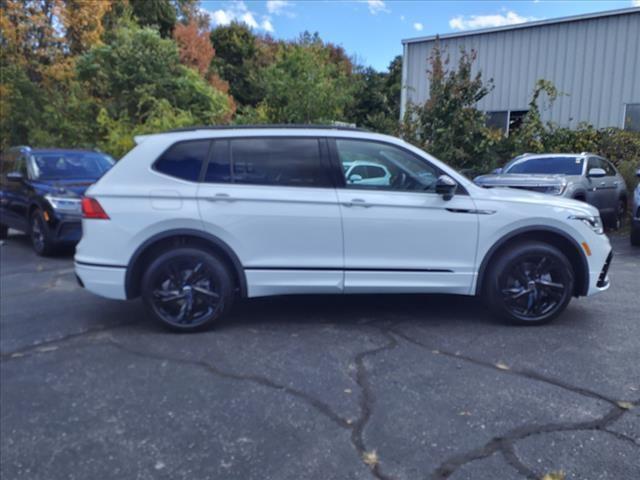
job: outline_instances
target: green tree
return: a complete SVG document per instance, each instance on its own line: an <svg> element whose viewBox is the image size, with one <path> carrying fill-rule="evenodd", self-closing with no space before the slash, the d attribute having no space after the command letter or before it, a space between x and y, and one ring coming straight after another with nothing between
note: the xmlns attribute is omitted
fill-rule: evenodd
<svg viewBox="0 0 640 480"><path fill-rule="evenodd" d="M386 95L391 117L395 120L396 124L399 122L400 116L401 91L402 87L402 55L398 55L390 62L388 69L388 73L385 80L385 87Z"/></svg>
<svg viewBox="0 0 640 480"><path fill-rule="evenodd" d="M77 63L78 76L99 106L101 135L110 144L119 152L122 145L132 145L131 138L135 133L152 131L155 126L167 127L182 126L186 123L214 124L228 121L231 114L230 106L226 94L214 88L194 70L180 64L177 45L170 39L163 39L156 30L129 25L118 28L109 44L96 46L80 57ZM162 116L172 121L159 122ZM119 132L126 136L123 141Z"/></svg>
<svg viewBox="0 0 640 480"><path fill-rule="evenodd" d="M212 66L216 73L229 84L230 93L239 104L253 106L257 105L263 97L263 92L259 80L259 75L257 71L259 50L257 38L245 23L232 22L228 25L218 27L211 31L210 39L215 51L215 56Z"/></svg>
<svg viewBox="0 0 640 480"><path fill-rule="evenodd" d="M346 119L345 111L351 100L353 88L346 74L334 63L330 61L328 51L317 46L295 43L281 46L277 52L275 62L264 69L262 76L265 95L260 107L270 122L279 123L310 123Z"/></svg>
<svg viewBox="0 0 640 480"><path fill-rule="evenodd" d="M476 52L462 50L457 69L447 70L449 58L443 54L437 41L429 59L430 68L428 72L430 84L428 100L422 105L409 105L407 110L401 131L407 140L419 146L442 160L459 169L484 169L491 163L490 147L496 140L486 126L484 114L476 108L477 102L487 95L493 88L492 79L485 83L479 71L475 76L471 71Z"/></svg>
<svg viewBox="0 0 640 480"><path fill-rule="evenodd" d="M133 13L138 21L139 25L143 26L156 27L163 38L170 37L177 21L177 13L175 3L170 0L130 0L130 5Z"/></svg>

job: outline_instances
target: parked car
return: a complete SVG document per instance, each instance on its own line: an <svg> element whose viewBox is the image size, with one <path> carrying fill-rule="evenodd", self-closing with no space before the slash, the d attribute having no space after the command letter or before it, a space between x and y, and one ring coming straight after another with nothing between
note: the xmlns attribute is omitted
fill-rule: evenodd
<svg viewBox="0 0 640 480"><path fill-rule="evenodd" d="M627 193L625 181L614 166L608 160L593 154L584 152L579 154L526 154L513 159L503 169L498 169L491 174L477 177L474 182L485 188L504 187L523 189L581 200L596 207L607 224L616 229L620 228L625 218L627 205Z"/></svg>
<svg viewBox="0 0 640 480"><path fill-rule="evenodd" d="M346 183L352 184L386 186L390 185L391 178L391 174L387 168L383 165L378 163L363 161L355 161L345 165L346 173L345 172Z"/></svg>
<svg viewBox="0 0 640 480"><path fill-rule="evenodd" d="M631 233L630 237L632 245L640 246L640 181L635 189L632 201L632 216ZM640 169L638 169L636 175L640 180Z"/></svg>
<svg viewBox="0 0 640 480"><path fill-rule="evenodd" d="M38 149L26 147L16 147L5 152L0 160L0 237L6 238L9 227L29 234L34 250L40 255L50 255L58 246L78 243L81 236L81 198L87 188L103 175L115 163L111 157L103 153L85 150L63 149Z"/></svg>
<svg viewBox="0 0 640 480"><path fill-rule="evenodd" d="M199 128L136 137L137 146L87 191L83 203L83 235L75 254L75 268L80 284L95 293L115 300L142 297L152 317L175 330L194 330L212 325L230 309L235 297L255 297L286 294L439 293L482 296L494 312L518 324L538 324L550 321L563 311L573 296L593 295L609 288L608 270L612 252L597 209L583 202L518 190L481 188L437 159L399 139L355 129L308 127ZM344 164L357 158L385 166L391 175L389 186L352 184L346 181Z"/></svg>

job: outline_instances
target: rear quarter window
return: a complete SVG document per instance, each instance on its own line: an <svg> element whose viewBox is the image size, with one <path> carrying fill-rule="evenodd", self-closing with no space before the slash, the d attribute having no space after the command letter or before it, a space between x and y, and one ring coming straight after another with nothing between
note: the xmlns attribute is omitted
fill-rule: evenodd
<svg viewBox="0 0 640 480"><path fill-rule="evenodd" d="M198 181L202 167L208 157L211 141L207 140L202 140L184 141L176 143L167 149L156 161L153 168L159 172L177 178L194 182Z"/></svg>

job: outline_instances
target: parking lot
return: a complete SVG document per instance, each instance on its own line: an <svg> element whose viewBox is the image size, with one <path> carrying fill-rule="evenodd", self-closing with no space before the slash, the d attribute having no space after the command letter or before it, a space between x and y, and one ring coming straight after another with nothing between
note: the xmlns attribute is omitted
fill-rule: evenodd
<svg viewBox="0 0 640 480"><path fill-rule="evenodd" d="M611 270L612 288L604 295L573 301L564 316L551 325L535 328L512 328L492 319L476 299L445 296L284 297L243 301L214 331L190 335L171 334L146 319L139 301L119 302L96 298L76 285L70 252L48 260L34 256L25 236L12 235L1 248L1 478L6 479L121 479L125 478L244 479L533 479L562 470L568 479L640 479L640 249L631 249L626 238L613 238L616 255Z"/></svg>

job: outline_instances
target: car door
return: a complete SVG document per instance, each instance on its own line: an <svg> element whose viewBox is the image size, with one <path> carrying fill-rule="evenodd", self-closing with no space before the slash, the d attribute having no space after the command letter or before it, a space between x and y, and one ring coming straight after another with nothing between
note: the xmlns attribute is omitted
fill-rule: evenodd
<svg viewBox="0 0 640 480"><path fill-rule="evenodd" d="M601 161L604 166L606 174L604 178L606 185L606 208L611 212L615 212L617 208L620 194L621 186L621 180L616 169L608 160L601 158ZM622 183L624 183L623 179Z"/></svg>
<svg viewBox="0 0 640 480"><path fill-rule="evenodd" d="M26 155L23 153L18 153L11 167L11 172L6 173L19 173L23 176L21 181L12 180L8 180L5 174L3 190L3 199L4 207L8 213L7 217L10 223L14 228L26 231L28 228L28 221L27 216L31 189L27 170Z"/></svg>
<svg viewBox="0 0 640 480"><path fill-rule="evenodd" d="M603 159L594 156L589 158L586 172L588 187L586 198L587 202L596 207L602 213L610 213L615 205L615 201L613 200L614 194L612 190L613 186L609 175L602 177L589 177L589 172L595 168L601 169L607 172L606 163Z"/></svg>
<svg viewBox="0 0 640 480"><path fill-rule="evenodd" d="M342 178L342 184L337 190L343 220L345 268L345 292L439 292L469 294L472 286L479 224L473 201L463 188L449 201L435 193L435 182L442 172L426 160L409 151L394 145L370 140L336 139L331 142L332 159L336 163L334 171L343 173L342 165L349 162L362 161L379 165L391 174L389 185L364 185Z"/></svg>
<svg viewBox="0 0 640 480"><path fill-rule="evenodd" d="M342 228L336 192L331 180L325 140L313 137L247 137L215 140L205 176L198 190L199 209L205 229L227 243L238 256L246 272L249 296L297 293L340 293L343 288L343 261Z"/></svg>

